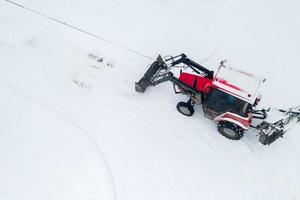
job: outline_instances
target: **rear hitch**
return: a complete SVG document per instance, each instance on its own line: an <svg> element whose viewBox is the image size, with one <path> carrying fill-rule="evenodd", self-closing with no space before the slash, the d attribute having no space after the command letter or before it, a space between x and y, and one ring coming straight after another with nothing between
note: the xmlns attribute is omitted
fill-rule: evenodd
<svg viewBox="0 0 300 200"><path fill-rule="evenodd" d="M296 106L298 107L291 108L287 110L283 110L279 109L278 111L282 113L283 115L282 119L279 120L273 123L271 123L264 121L262 123L255 127L255 128L259 130L259 142L263 144L264 145L268 145L272 143L282 136L294 126L299 121L300 115L300 106Z"/></svg>
<svg viewBox="0 0 300 200"><path fill-rule="evenodd" d="M283 137L284 133L285 133L284 129L284 125L282 121L279 122L274 124L266 122L263 122L260 129L259 138L259 142L264 145L269 145L278 139L278 138Z"/></svg>

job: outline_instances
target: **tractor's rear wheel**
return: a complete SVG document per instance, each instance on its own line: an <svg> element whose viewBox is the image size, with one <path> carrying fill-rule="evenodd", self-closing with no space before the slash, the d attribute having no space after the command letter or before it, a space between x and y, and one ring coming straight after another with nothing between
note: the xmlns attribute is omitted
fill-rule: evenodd
<svg viewBox="0 0 300 200"><path fill-rule="evenodd" d="M183 102L179 102L176 107L178 111L182 114L186 116L192 116L194 114L194 110L193 106L189 103Z"/></svg>
<svg viewBox="0 0 300 200"><path fill-rule="evenodd" d="M218 123L218 130L220 133L220 134L229 139L234 140L239 140L243 137L244 131L244 129L243 129L237 125L233 123L225 121L222 121Z"/></svg>

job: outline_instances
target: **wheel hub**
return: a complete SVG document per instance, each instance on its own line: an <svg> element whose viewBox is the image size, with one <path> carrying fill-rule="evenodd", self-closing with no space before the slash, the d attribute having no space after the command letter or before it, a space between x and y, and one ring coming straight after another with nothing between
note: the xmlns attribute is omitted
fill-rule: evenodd
<svg viewBox="0 0 300 200"><path fill-rule="evenodd" d="M227 135L231 137L235 137L236 136L236 132L233 130L229 128L224 128L223 130Z"/></svg>
<svg viewBox="0 0 300 200"><path fill-rule="evenodd" d="M191 113L189 109L186 107L180 107L180 111L185 114L188 115Z"/></svg>

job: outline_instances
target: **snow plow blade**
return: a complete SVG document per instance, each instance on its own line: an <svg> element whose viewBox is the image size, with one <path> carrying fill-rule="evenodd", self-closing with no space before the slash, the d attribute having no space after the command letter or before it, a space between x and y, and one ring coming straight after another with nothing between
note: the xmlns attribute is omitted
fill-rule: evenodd
<svg viewBox="0 0 300 200"><path fill-rule="evenodd" d="M153 81L155 77L159 72L159 71L163 69L167 69L167 65L166 64L163 60L163 58L159 55L158 57L151 65L143 76L139 81L135 83L135 89L137 92L144 93L147 88L154 85Z"/></svg>

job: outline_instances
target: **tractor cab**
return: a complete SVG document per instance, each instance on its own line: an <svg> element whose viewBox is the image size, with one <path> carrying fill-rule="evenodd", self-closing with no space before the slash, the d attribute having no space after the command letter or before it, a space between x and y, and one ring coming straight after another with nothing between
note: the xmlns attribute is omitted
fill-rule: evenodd
<svg viewBox="0 0 300 200"><path fill-rule="evenodd" d="M217 122L222 121L228 121L232 123L237 124L241 127L246 130L250 125L251 118L250 114L252 109L261 98L261 87L265 79L230 67L225 66L223 61L221 64L211 84L210 91L207 95L205 100L203 104L204 113L206 117L213 120Z"/></svg>
<svg viewBox="0 0 300 200"><path fill-rule="evenodd" d="M248 117L248 113L249 113L252 107L251 104L234 96L219 89L213 88L211 88L211 90L208 94L203 104L203 109L206 117L210 119L214 119L218 116L224 113L229 112L236 114L243 117Z"/></svg>

